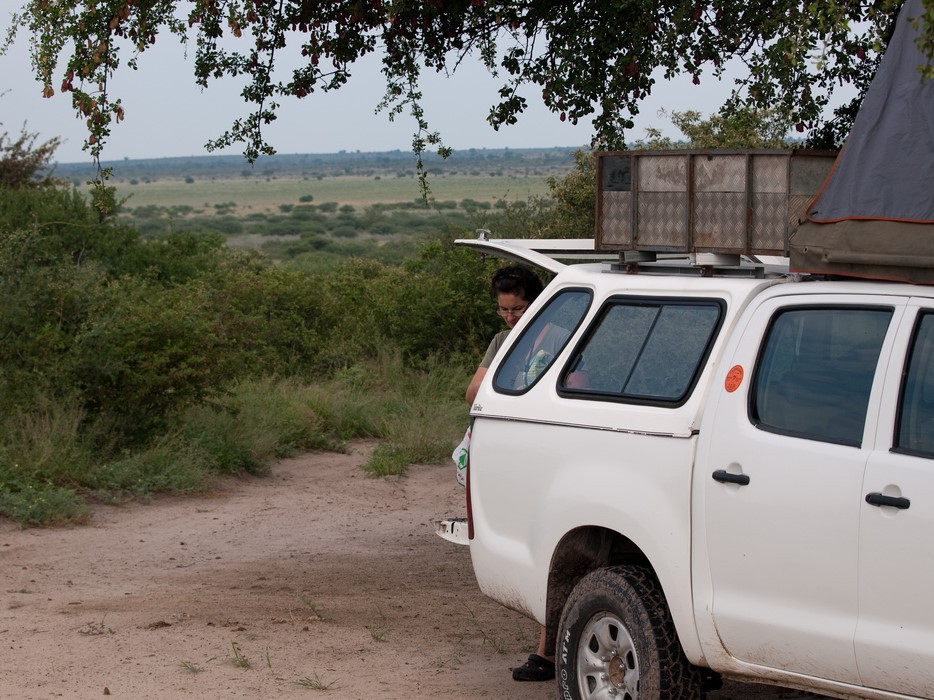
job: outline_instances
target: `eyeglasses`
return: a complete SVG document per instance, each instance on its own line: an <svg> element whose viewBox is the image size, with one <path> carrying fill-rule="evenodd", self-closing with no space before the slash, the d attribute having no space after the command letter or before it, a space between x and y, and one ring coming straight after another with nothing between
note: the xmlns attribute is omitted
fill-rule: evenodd
<svg viewBox="0 0 934 700"><path fill-rule="evenodd" d="M522 315L528 307L528 305L510 308L497 307L497 312L500 316L505 317L511 315L517 317L521 317Z"/></svg>

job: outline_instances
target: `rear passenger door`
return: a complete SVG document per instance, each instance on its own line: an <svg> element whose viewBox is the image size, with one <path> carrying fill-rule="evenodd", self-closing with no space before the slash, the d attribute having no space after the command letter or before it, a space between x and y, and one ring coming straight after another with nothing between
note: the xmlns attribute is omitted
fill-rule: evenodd
<svg viewBox="0 0 934 700"><path fill-rule="evenodd" d="M934 696L934 500L934 311L931 300L912 301L901 325L887 373L875 449L870 456L863 486L860 513L859 564L859 620L856 633L856 651L860 677L864 686L924 697Z"/></svg>
<svg viewBox="0 0 934 700"><path fill-rule="evenodd" d="M876 425L870 397L881 390L875 379L880 356L891 342L890 328L899 302L883 297L831 295L771 298L753 310L738 343L730 345L723 362L732 369L724 385L711 387L713 419L704 423L695 479L703 479L705 526L714 623L719 638L731 656L743 662L858 684L859 678L853 644L858 611L858 533L864 473L869 451L863 444L868 425Z"/></svg>

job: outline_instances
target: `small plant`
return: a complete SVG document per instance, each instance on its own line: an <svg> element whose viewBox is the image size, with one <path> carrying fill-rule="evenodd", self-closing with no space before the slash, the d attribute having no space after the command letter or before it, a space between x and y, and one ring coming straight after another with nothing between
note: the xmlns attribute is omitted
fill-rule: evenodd
<svg viewBox="0 0 934 700"><path fill-rule="evenodd" d="M386 616L379 607L377 607L373 619L368 626L369 631L372 639L377 642L385 642L388 634L388 630L386 626L387 620Z"/></svg>
<svg viewBox="0 0 934 700"><path fill-rule="evenodd" d="M312 677L305 677L295 681L295 684L303 687L321 691L326 691L331 689L335 685L335 681L333 681L326 683L315 673Z"/></svg>
<svg viewBox="0 0 934 700"><path fill-rule="evenodd" d="M327 614L320 605L304 596L300 596L300 599L304 605L311 613L308 617L308 621L327 620Z"/></svg>
<svg viewBox="0 0 934 700"><path fill-rule="evenodd" d="M442 669L456 669L460 667L462 663L461 658L455 655L452 655L448 657L438 657L431 663L435 668Z"/></svg>
<svg viewBox="0 0 934 700"><path fill-rule="evenodd" d="M508 646L504 640L494 635L488 633L484 630L472 609L467 608L469 616L482 638L483 644L489 644L496 654L504 654L508 650Z"/></svg>
<svg viewBox="0 0 934 700"><path fill-rule="evenodd" d="M197 674L203 672L204 670L203 668L191 662L187 661L180 661L179 664L180 669L185 672L193 674Z"/></svg>
<svg viewBox="0 0 934 700"><path fill-rule="evenodd" d="M248 669L252 669L252 664L246 656L239 649L235 642L231 642L231 645L233 654L230 658L232 664L239 668Z"/></svg>
<svg viewBox="0 0 934 700"><path fill-rule="evenodd" d="M400 448L394 446L381 443L372 453L368 462L364 468L367 475L373 477L397 476L404 473L406 464L406 456Z"/></svg>
<svg viewBox="0 0 934 700"><path fill-rule="evenodd" d="M78 630L79 634L86 636L98 636L115 634L112 629L105 625L103 618L100 622L88 622Z"/></svg>

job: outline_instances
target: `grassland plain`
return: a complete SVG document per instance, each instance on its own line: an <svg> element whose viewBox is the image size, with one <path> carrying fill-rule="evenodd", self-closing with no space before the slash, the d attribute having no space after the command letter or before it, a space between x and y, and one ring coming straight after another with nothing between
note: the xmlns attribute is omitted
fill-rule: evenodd
<svg viewBox="0 0 934 700"><path fill-rule="evenodd" d="M202 208L206 211L233 201L242 213L264 213L311 196L314 203L334 202L356 206L413 201L422 197L413 153L393 152L314 154L279 154L262 159L252 166L242 157L220 155L102 162L111 172L109 182L121 197L129 197L128 208L152 206ZM432 197L438 201L471 199L482 202L523 200L548 193L547 177L564 175L575 168L574 147L558 147L537 149L464 149L443 160L435 154L425 154L424 162ZM56 164L56 175L84 189L97 171L88 162Z"/></svg>
<svg viewBox="0 0 934 700"><path fill-rule="evenodd" d="M114 183L119 199L126 198L125 206L131 208L151 206L174 207L190 207L197 213L210 214L232 202L240 214L277 212L280 206L308 201L318 204L330 202L362 208L377 203L411 202L422 197L418 179L413 177L371 176L348 175L314 179L292 176L269 178L215 178L186 182L184 178L164 179L133 184L126 181ZM480 202L519 201L548 194L547 176L432 175L428 182L432 198L438 201L460 201L467 199Z"/></svg>

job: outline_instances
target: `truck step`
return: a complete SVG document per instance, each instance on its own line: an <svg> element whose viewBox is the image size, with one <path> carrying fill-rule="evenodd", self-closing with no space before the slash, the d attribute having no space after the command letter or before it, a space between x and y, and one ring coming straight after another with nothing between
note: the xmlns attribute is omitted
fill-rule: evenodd
<svg viewBox="0 0 934 700"><path fill-rule="evenodd" d="M456 544L465 545L469 545L467 521L466 518L445 518L447 519L435 520L434 522L436 533L441 538Z"/></svg>

